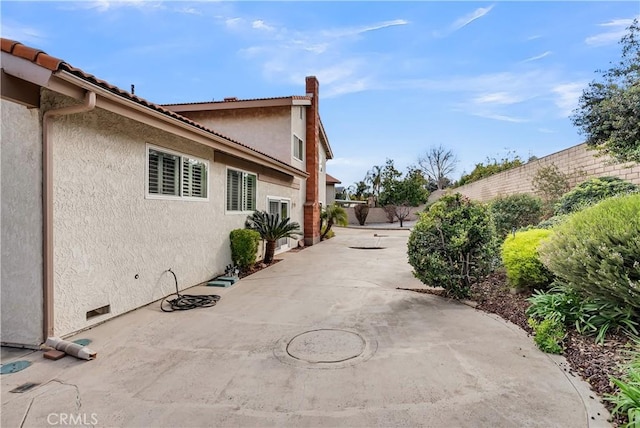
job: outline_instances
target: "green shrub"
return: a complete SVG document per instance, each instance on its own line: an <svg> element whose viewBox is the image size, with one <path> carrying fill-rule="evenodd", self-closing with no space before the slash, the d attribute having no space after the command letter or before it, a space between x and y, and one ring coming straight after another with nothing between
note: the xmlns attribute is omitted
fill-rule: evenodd
<svg viewBox="0 0 640 428"><path fill-rule="evenodd" d="M543 264L540 260L538 253L538 247L541 241L548 237L553 233L549 230L541 229L532 229L526 231L518 232L513 235L507 236L502 246L501 253L503 265L504 265L509 283L514 288L541 288L546 289L553 280L553 275Z"/></svg>
<svg viewBox="0 0 640 428"><path fill-rule="evenodd" d="M640 427L640 341L636 340L635 345L635 350L630 352L632 358L631 362L627 365L625 374L621 379L615 378L610 379L618 389L616 394L605 395L605 399L613 403L615 406L612 412L614 414L621 414L626 415L628 420L627 424L623 425L623 428L635 428Z"/></svg>
<svg viewBox="0 0 640 428"><path fill-rule="evenodd" d="M568 214L558 214L540 222L536 227L536 228L541 229L552 229L566 220L569 216Z"/></svg>
<svg viewBox="0 0 640 428"><path fill-rule="evenodd" d="M593 206L573 214L563 223L555 227L553 235L543 242L539 249L541 259L547 268L563 282L584 296L610 303L621 308L630 307L637 319L640 309L640 194L607 199Z"/></svg>
<svg viewBox="0 0 640 428"><path fill-rule="evenodd" d="M369 206L365 204L357 204L354 208L354 213L358 221L359 225L364 226L369 212Z"/></svg>
<svg viewBox="0 0 640 428"><path fill-rule="evenodd" d="M253 265L256 261L258 248L260 239L260 235L257 231L248 229L235 229L230 232L230 243L233 263L241 269L245 269Z"/></svg>
<svg viewBox="0 0 640 428"><path fill-rule="evenodd" d="M498 235L504 237L510 232L530 225L534 225L540 222L542 215L542 209L543 207L542 200L538 197L527 194L517 194L498 198L490 202L490 209Z"/></svg>
<svg viewBox="0 0 640 428"><path fill-rule="evenodd" d="M592 205L604 199L614 196L640 192L640 187L634 184L616 177L600 177L587 180L579 184L574 188L562 196L556 205L555 210L555 214L567 214L575 212Z"/></svg>
<svg viewBox="0 0 640 428"><path fill-rule="evenodd" d="M534 331L534 341L540 350L547 353L556 354L560 354L563 352L562 341L566 335L564 327L560 322L553 319L546 319L540 322L532 318L529 318L528 322L530 326Z"/></svg>
<svg viewBox="0 0 640 428"><path fill-rule="evenodd" d="M622 308L600 299L582 297L574 290L567 286L557 285L547 292L536 291L528 300L531 304L525 314L537 320L551 319L560 322L566 326L574 325L578 333L586 335L594 335L596 342L603 343L607 332L611 330L621 330L630 335L637 334L637 323L633 318L633 313L629 307Z"/></svg>
<svg viewBox="0 0 640 428"><path fill-rule="evenodd" d="M493 225L488 210L485 206L474 203L460 194L445 196L431 206L428 212L422 213L419 220L411 232L408 243L409 262L414 269L413 274L424 283L431 286L442 286L449 297L462 298L468 297L471 285L490 272L496 260L498 248Z"/></svg>

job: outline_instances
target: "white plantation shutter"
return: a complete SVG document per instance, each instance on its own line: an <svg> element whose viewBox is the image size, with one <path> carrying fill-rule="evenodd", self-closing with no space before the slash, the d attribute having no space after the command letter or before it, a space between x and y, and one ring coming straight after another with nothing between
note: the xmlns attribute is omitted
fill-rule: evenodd
<svg viewBox="0 0 640 428"><path fill-rule="evenodd" d="M250 173L228 169L227 172L227 190L226 201L227 211L255 211L256 207L257 179L256 175Z"/></svg>
<svg viewBox="0 0 640 428"><path fill-rule="evenodd" d="M255 211L256 207L256 176L252 174L244 173L245 189L244 197L245 207L245 211Z"/></svg>
<svg viewBox="0 0 640 428"><path fill-rule="evenodd" d="M177 156L153 150L149 150L149 165L148 190L150 194L166 195L179 196L179 182L180 178L178 172L179 165L178 161L179 157Z"/></svg>
<svg viewBox="0 0 640 428"><path fill-rule="evenodd" d="M187 158L183 158L182 165L182 196L190 197L207 198L207 186L206 165L202 162Z"/></svg>
<svg viewBox="0 0 640 428"><path fill-rule="evenodd" d="M208 162L204 161L198 160L177 154L169 153L148 147L148 194L179 197L204 198L208 198L207 179Z"/></svg>
<svg viewBox="0 0 640 428"><path fill-rule="evenodd" d="M240 199L240 195L241 179L242 173L232 170L227 170L227 210L232 211L241 211Z"/></svg>

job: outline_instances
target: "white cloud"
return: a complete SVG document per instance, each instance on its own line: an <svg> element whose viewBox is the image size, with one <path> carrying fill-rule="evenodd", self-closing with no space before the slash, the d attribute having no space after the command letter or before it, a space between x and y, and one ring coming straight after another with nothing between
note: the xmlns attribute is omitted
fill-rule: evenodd
<svg viewBox="0 0 640 428"><path fill-rule="evenodd" d="M524 63L538 60L546 57L552 54L552 51L545 51L545 52L539 55L528 58L522 61L522 63Z"/></svg>
<svg viewBox="0 0 640 428"><path fill-rule="evenodd" d="M134 7L140 9L164 9L165 5L160 1L134 0L96 0L98 1L75 2L71 8L90 9L103 13L120 7Z"/></svg>
<svg viewBox="0 0 640 428"><path fill-rule="evenodd" d="M489 112L473 112L472 115L476 116L490 119L494 120L503 121L514 123L521 123L529 121L526 119L511 116L500 114Z"/></svg>
<svg viewBox="0 0 640 428"><path fill-rule="evenodd" d="M479 8L468 14L464 16L457 19L450 27L452 31L456 31L466 26L476 20L484 16L488 13L493 9L494 5L483 8Z"/></svg>
<svg viewBox="0 0 640 428"><path fill-rule="evenodd" d="M195 15L202 15L202 12L192 7L186 7L182 8L176 10L180 13Z"/></svg>
<svg viewBox="0 0 640 428"><path fill-rule="evenodd" d="M226 18L224 21L225 25L229 28L236 28L240 26L244 21L242 18L236 17L234 18Z"/></svg>
<svg viewBox="0 0 640 428"><path fill-rule="evenodd" d="M578 104L579 99L582 94L583 90L586 86L588 82L581 81L579 82L575 82L560 84L552 88L552 92L556 95L555 104L560 109L562 114L567 117L571 115Z"/></svg>
<svg viewBox="0 0 640 428"><path fill-rule="evenodd" d="M626 30L632 23L634 19L631 18L627 19L617 19L607 22L599 24L600 27L605 27L607 30L595 35L585 38L585 44L592 46L601 46L618 43L626 34L628 30Z"/></svg>
<svg viewBox="0 0 640 428"><path fill-rule="evenodd" d="M510 104L514 104L522 101L522 98L506 92L495 92L493 93L489 93L478 96L472 99L473 102L479 104L503 104L507 105Z"/></svg>
<svg viewBox="0 0 640 428"><path fill-rule="evenodd" d="M269 31L273 31L276 29L273 27L268 25L262 20L254 20L252 23L252 28L262 30Z"/></svg>
<svg viewBox="0 0 640 428"><path fill-rule="evenodd" d="M331 30L327 30L322 32L325 37L333 38L337 38L358 35L368 32L375 31L391 27L405 25L409 24L409 21L402 19L396 19L378 23L352 28L340 28Z"/></svg>

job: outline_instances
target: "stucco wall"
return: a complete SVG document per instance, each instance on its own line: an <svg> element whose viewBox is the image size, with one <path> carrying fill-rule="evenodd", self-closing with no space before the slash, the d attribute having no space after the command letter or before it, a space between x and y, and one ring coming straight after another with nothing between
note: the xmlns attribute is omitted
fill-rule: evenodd
<svg viewBox="0 0 640 428"><path fill-rule="evenodd" d="M307 107L303 106L295 106L290 109L291 113L291 132L292 134L291 139L292 143L291 148L291 165L292 165L306 172L305 154L303 152L301 161L293 156L293 135L295 135L303 141L306 139L306 119ZM306 150L306 143L302 145Z"/></svg>
<svg viewBox="0 0 640 428"><path fill-rule="evenodd" d="M520 193L535 193L531 182L538 169L554 164L564 173L568 175L571 187L584 180L592 177L615 176L640 185L640 165L620 164L611 163L608 157L595 157L593 151L587 150L586 144L581 144L528 163L522 166L496 174L473 183L453 189L475 200L482 201L488 201L498 196Z"/></svg>
<svg viewBox="0 0 640 428"><path fill-rule="evenodd" d="M1 105L2 126L1 143L1 245L1 334L3 343L30 345L42 344L43 329L42 256L42 193L41 156L41 132L38 109L29 109L9 101L2 100Z"/></svg>
<svg viewBox="0 0 640 428"><path fill-rule="evenodd" d="M224 267L231 262L229 243L229 230L243 227L247 214L225 214L226 164L215 161L213 150L190 141L96 108L93 112L57 119L54 128L55 197L54 212L55 242L55 322L57 334L64 335L149 303L171 293L174 288L173 277L165 271L170 268L176 273L181 289L200 283L224 272ZM209 160L209 201L162 200L145 198L146 143ZM299 190L258 179L257 209L266 209L266 196L275 194L294 199L299 196ZM86 312L106 305L111 305L111 313L86 320ZM302 217L299 211L292 210L300 222Z"/></svg>
<svg viewBox="0 0 640 428"><path fill-rule="evenodd" d="M385 210L381 207L369 208L369 212L364 225L383 223L389 223ZM412 207L409 216L404 220L406 221L417 220L420 212L424 211L424 205L417 207ZM354 207L347 207L346 210L348 217L348 223L351 225L360 225L355 215L355 211ZM394 223L398 224L398 220L394 218Z"/></svg>
<svg viewBox="0 0 640 428"><path fill-rule="evenodd" d="M204 112L186 112L182 114L224 135L274 157L287 163L292 164L293 153L292 152L293 144L291 124L291 107L278 107L226 110L216 110ZM304 141L304 133L300 136ZM297 168L301 166L296 163Z"/></svg>

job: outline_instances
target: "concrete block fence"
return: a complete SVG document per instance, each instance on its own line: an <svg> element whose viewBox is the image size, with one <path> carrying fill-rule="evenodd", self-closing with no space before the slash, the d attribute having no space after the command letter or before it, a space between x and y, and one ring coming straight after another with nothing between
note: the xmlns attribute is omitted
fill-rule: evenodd
<svg viewBox="0 0 640 428"><path fill-rule="evenodd" d="M605 176L614 176L631 182L640 185L640 164L627 163L623 164L612 163L610 158L605 156L595 157L595 152L587 149L587 144L583 143L544 157L521 166L499 173L478 181L459 187L452 190L463 194L474 200L485 202L489 201L499 196L506 196L521 193L528 193L533 194L532 180L539 168L550 166L554 164L562 172L569 176L569 183L571 187L589 178Z"/></svg>

